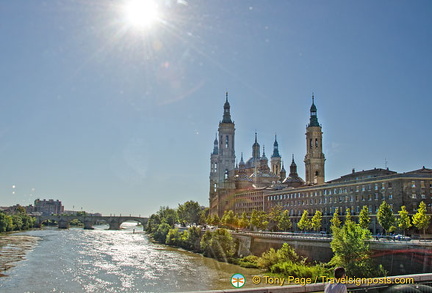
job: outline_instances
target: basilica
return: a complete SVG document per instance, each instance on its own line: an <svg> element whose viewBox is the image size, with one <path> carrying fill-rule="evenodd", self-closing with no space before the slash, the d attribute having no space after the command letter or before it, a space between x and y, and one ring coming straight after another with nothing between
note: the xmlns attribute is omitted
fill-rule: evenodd
<svg viewBox="0 0 432 293"><path fill-rule="evenodd" d="M246 194L251 191L258 190L279 190L289 188L295 188L307 185L320 184L324 183L324 169L325 157L322 151L322 131L321 126L318 122L317 111L314 101L314 96L312 96L312 104L310 110L310 120L306 130L307 153L304 160L306 173L304 181L297 173L297 166L294 160L294 154L292 157L288 177L279 152L279 147L276 135L273 146L273 152L269 160L266 155L263 146L262 153L257 134L255 132L255 140L252 146L251 157L245 161L242 152L240 161L237 165L234 146L235 136L235 125L231 118L229 98L227 92L224 106L223 117L219 124L218 133L214 141L214 146L210 161L211 168L210 177L210 213L221 215L225 210L230 209L233 203L233 196L240 194Z"/></svg>

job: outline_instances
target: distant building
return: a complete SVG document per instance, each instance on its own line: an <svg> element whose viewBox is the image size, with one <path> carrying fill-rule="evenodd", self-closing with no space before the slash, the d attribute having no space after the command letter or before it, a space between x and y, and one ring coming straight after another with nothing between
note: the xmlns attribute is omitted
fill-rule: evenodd
<svg viewBox="0 0 432 293"><path fill-rule="evenodd" d="M40 213L43 215L45 215L60 214L64 212L64 207L61 202L62 201L50 199L48 200L43 199L45 200L36 199L34 202L33 212Z"/></svg>
<svg viewBox="0 0 432 293"><path fill-rule="evenodd" d="M294 222L294 227L305 209L312 215L319 209L323 214L323 229L328 230L330 225L329 221L337 207L341 216L349 208L355 220L363 206L367 206L372 218L372 222L370 227L373 232L381 231L375 216L380 204L385 200L392 208L396 215L403 205L411 215L415 213L420 202L424 201L427 207L427 212L432 214L432 169L424 168L404 173L399 173L385 169L375 169L351 173L331 181L325 182L325 157L323 151L322 134L322 126L318 123L317 110L313 95L310 111L310 120L306 128L305 181L298 176L296 163L293 155L288 178L284 168L279 151L276 137L269 167L264 148L261 156L256 132L255 141L252 147L252 157L245 162L242 153L239 164L235 164L236 157L234 148L235 132L235 125L231 119L230 108L227 93L224 107L223 120L219 123L218 134L214 142L214 147L210 157L210 188L209 197L210 213L222 216L224 211L231 210L238 214L244 213L251 214L253 210L269 211L272 207L280 206L284 209L288 210Z"/></svg>

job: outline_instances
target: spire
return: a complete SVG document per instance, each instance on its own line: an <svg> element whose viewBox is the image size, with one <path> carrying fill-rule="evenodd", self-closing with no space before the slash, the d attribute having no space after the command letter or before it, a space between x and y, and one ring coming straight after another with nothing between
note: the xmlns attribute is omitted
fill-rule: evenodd
<svg viewBox="0 0 432 293"><path fill-rule="evenodd" d="M310 122L308 126L309 127L313 127L318 126L318 127L320 126L318 122L317 113L317 109L314 103L314 93L312 93L312 104L310 110Z"/></svg>
<svg viewBox="0 0 432 293"><path fill-rule="evenodd" d="M257 141L257 132L255 132L255 141L253 145L253 149L252 156L255 160L256 159L260 158L260 146L258 142Z"/></svg>
<svg viewBox="0 0 432 293"><path fill-rule="evenodd" d="M284 167L284 163L282 161L282 167L280 173L280 180L283 181L286 177L286 171Z"/></svg>
<svg viewBox="0 0 432 293"><path fill-rule="evenodd" d="M272 158L280 158L280 155L278 149L277 135L275 133L275 137L274 148L273 153L271 157Z"/></svg>
<svg viewBox="0 0 432 293"><path fill-rule="evenodd" d="M228 101L228 92L226 92L226 101L224 105L224 111L222 123L233 123L231 119L230 110L230 105Z"/></svg>
<svg viewBox="0 0 432 293"><path fill-rule="evenodd" d="M263 152L262 159L267 159L265 153L265 147L263 144Z"/></svg>
<svg viewBox="0 0 432 293"><path fill-rule="evenodd" d="M297 171L297 166L294 160L294 153L292 156L292 162L290 166L290 172L289 177L296 177L298 176Z"/></svg>
<svg viewBox="0 0 432 293"><path fill-rule="evenodd" d="M213 154L216 155L218 154L218 143L217 134L216 132L214 143L214 147Z"/></svg>

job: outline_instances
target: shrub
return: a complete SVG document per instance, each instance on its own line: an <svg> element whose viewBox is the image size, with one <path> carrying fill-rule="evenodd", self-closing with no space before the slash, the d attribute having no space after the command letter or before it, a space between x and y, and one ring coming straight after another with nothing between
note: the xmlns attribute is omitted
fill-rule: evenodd
<svg viewBox="0 0 432 293"><path fill-rule="evenodd" d="M252 255L250 255L242 258L238 261L238 265L239 265L246 268L258 268L258 266L257 262L259 258L259 257Z"/></svg>
<svg viewBox="0 0 432 293"><path fill-rule="evenodd" d="M157 230L155 231L153 236L155 240L161 243L165 243L166 241L166 237L171 227L170 225L166 223L161 223L163 224L159 224Z"/></svg>
<svg viewBox="0 0 432 293"><path fill-rule="evenodd" d="M258 267L265 269L270 271L271 267L277 263L290 262L294 262L303 261L289 244L284 243L280 249L276 251L275 249L271 248L268 252L264 252L257 262Z"/></svg>
<svg viewBox="0 0 432 293"><path fill-rule="evenodd" d="M319 265L309 266L303 263L296 263L289 261L288 262L278 263L273 265L270 270L272 273L281 274L285 276L292 276L298 278L310 278L315 279L316 277L327 276L332 275L325 268Z"/></svg>

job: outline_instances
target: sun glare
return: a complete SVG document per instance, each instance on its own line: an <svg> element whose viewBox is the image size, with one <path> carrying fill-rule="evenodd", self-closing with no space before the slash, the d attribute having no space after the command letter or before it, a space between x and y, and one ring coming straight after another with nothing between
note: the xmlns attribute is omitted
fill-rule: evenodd
<svg viewBox="0 0 432 293"><path fill-rule="evenodd" d="M154 0L131 0L126 3L125 8L126 17L128 22L132 25L140 27L150 27L159 20L159 12L158 7Z"/></svg>

